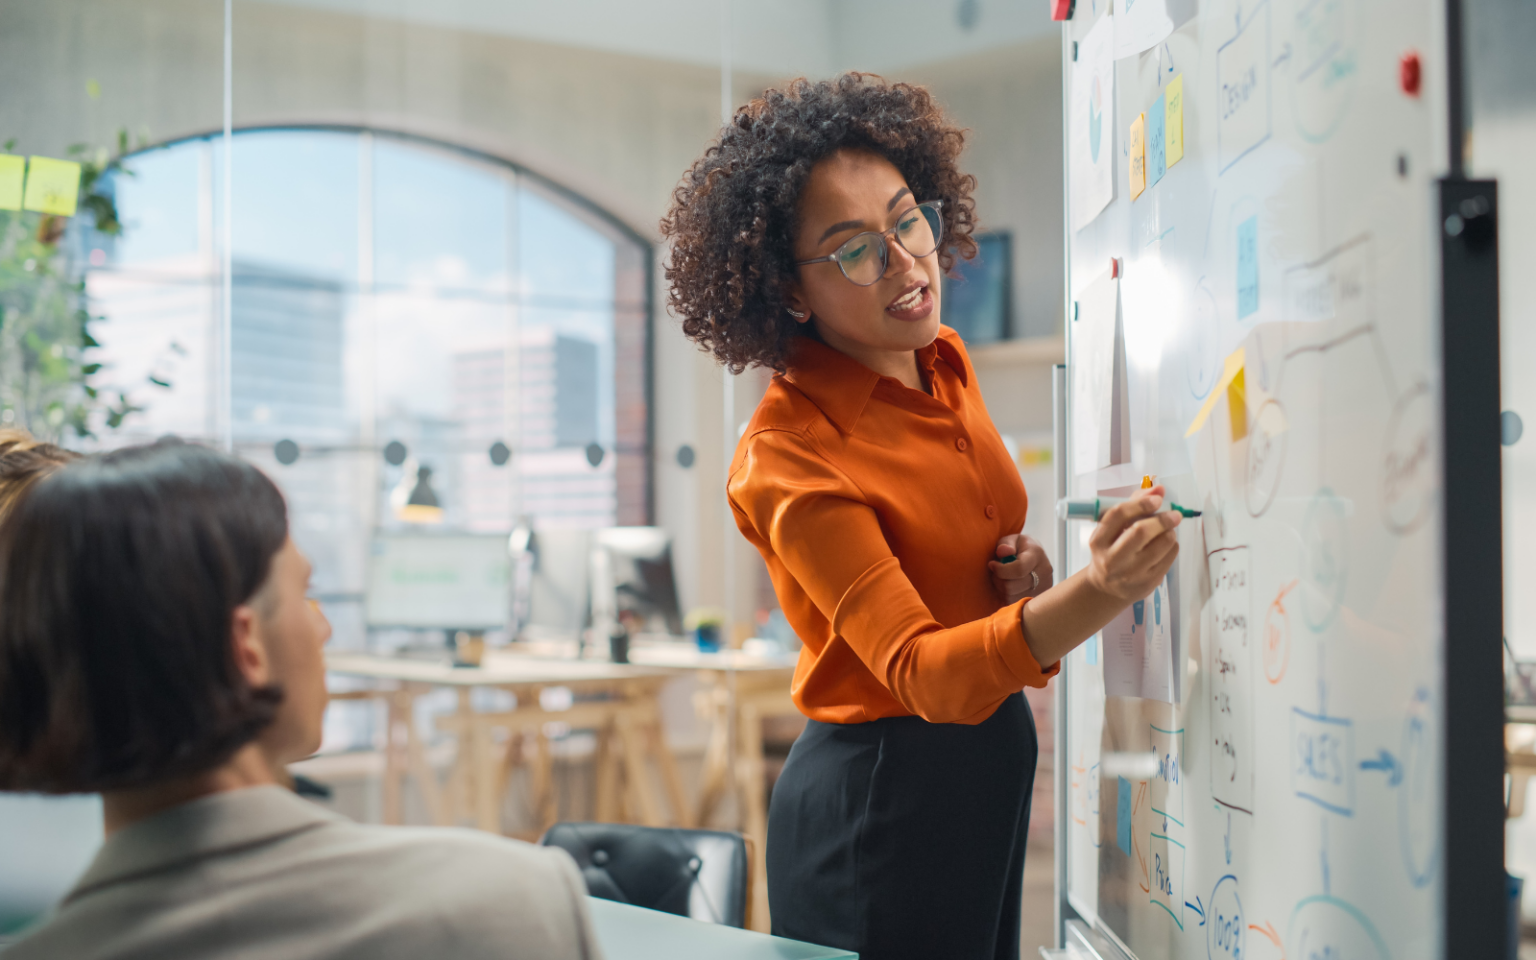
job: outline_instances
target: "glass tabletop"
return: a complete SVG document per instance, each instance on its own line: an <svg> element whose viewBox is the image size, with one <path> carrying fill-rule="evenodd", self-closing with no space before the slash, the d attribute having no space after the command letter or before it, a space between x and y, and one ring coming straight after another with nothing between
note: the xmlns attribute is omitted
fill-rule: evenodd
<svg viewBox="0 0 1536 960"><path fill-rule="evenodd" d="M726 926L706 923L670 914L596 898L589 898L590 909L600 944L608 960L752 960L858 960L856 952L779 938Z"/></svg>

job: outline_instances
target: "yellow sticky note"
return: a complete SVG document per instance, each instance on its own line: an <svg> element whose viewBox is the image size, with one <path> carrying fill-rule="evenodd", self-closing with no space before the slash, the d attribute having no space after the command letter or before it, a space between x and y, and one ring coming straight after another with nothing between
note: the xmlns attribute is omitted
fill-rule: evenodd
<svg viewBox="0 0 1536 960"><path fill-rule="evenodd" d="M1168 83L1165 90L1165 146L1166 166L1170 167L1179 161L1183 155L1182 96L1182 73Z"/></svg>
<svg viewBox="0 0 1536 960"><path fill-rule="evenodd" d="M1186 437L1191 437L1203 426L1218 401L1233 383L1241 377L1244 364L1244 348L1239 348L1226 358L1222 376L1214 386L1186 432ZM1228 396L1229 412L1231 412L1232 397ZM1239 397L1243 396L1243 388L1239 386ZM1246 417L1243 422L1246 429ZM1245 404L1245 399L1238 401Z"/></svg>
<svg viewBox="0 0 1536 960"><path fill-rule="evenodd" d="M1145 113L1141 113L1131 125L1129 135L1129 186L1131 199L1135 200L1144 191L1146 183L1145 136Z"/></svg>
<svg viewBox="0 0 1536 960"><path fill-rule="evenodd" d="M11 210L20 210L22 206L25 174L25 157L6 154L0 156L0 209Z"/></svg>
<svg viewBox="0 0 1536 960"><path fill-rule="evenodd" d="M73 216L76 211L81 170L79 163L36 156L29 157L23 209L64 216Z"/></svg>
<svg viewBox="0 0 1536 960"><path fill-rule="evenodd" d="M1233 442L1243 439L1247 435L1246 420L1246 395L1243 370L1240 366L1226 389L1231 433Z"/></svg>

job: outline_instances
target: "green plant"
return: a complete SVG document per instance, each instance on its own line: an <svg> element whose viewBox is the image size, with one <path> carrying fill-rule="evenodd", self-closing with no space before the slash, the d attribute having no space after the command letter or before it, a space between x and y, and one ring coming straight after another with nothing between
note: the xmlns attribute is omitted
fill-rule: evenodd
<svg viewBox="0 0 1536 960"><path fill-rule="evenodd" d="M99 411L99 422L114 431L137 409L121 391L108 398L92 383L102 364L91 359L90 351L98 345L90 326L104 318L91 314L86 294L83 264L65 240L70 224L65 218L28 211L0 211L0 425L21 425L40 438L59 441L68 431L81 438L92 436L92 422ZM111 175L132 175L122 164L129 147L127 131L119 131L115 151L78 145L69 148L69 158L82 164L76 228L89 227L106 236L120 236L123 229L109 185ZM11 152L15 141L6 141L3 152Z"/></svg>

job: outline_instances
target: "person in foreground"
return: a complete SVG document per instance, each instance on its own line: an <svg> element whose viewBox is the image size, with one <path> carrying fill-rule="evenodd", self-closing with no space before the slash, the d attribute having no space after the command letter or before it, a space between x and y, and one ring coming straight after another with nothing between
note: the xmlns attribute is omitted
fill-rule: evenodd
<svg viewBox="0 0 1536 960"><path fill-rule="evenodd" d="M0 526L0 790L103 794L107 840L56 913L5 952L6 960L68 957L72 960L208 958L591 958L599 956L577 867L564 852L465 830L362 826L327 811L279 786L281 767L318 749L326 701L322 648L331 633L326 619L306 598L310 566L288 535L285 502L271 480L241 461L192 445L164 441L76 462L36 484Z"/></svg>
<svg viewBox="0 0 1536 960"><path fill-rule="evenodd" d="M727 487L737 526L763 555L786 617L803 642L791 694L810 722L794 746L771 797L766 850L771 919L775 934L859 951L866 960L1018 958L1022 878L1037 741L1022 687L1045 685L1062 657L1155 588L1177 557L1177 514L1159 513L1159 486L1110 511L1091 536L1091 564L1059 585L1040 545L1023 534L1027 491L987 413L962 338L941 323L941 272L974 251L974 179L957 168L964 137L924 89L850 73L826 82L796 81L747 104L684 177L662 230L674 243L667 274L684 333L734 370L763 365L776 372L736 451Z"/></svg>

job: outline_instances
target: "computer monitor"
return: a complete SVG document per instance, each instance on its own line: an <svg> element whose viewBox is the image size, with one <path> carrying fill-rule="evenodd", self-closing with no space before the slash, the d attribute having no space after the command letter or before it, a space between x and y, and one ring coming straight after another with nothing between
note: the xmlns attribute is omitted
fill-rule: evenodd
<svg viewBox="0 0 1536 960"><path fill-rule="evenodd" d="M594 622L628 613L642 620L647 632L664 632L679 636L683 630L670 551L670 537L664 530L654 527L615 527L594 531L592 537L593 572L592 579Z"/></svg>
<svg viewBox="0 0 1536 960"><path fill-rule="evenodd" d="M368 566L365 606L368 627L458 630L505 629L509 613L510 561L506 534L380 532L374 538Z"/></svg>

